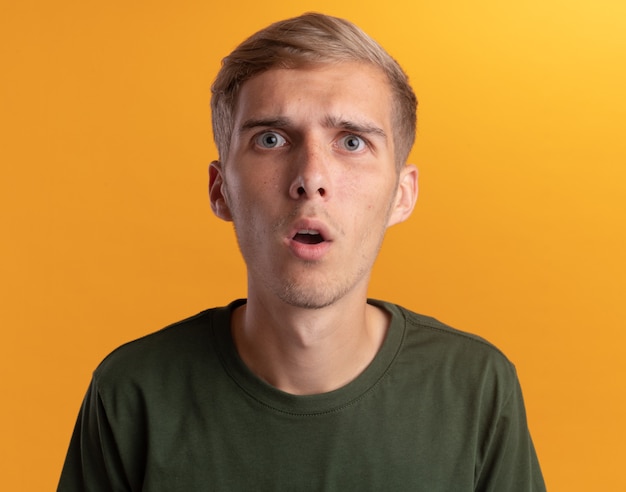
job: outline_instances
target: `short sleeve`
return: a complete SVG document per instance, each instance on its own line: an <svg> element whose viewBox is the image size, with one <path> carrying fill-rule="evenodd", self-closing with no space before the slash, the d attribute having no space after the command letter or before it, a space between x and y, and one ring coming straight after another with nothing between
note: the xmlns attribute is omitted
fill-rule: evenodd
<svg viewBox="0 0 626 492"><path fill-rule="evenodd" d="M91 383L83 402L70 443L57 491L62 492L95 492L128 491L132 490L127 481L112 430L94 378Z"/></svg>
<svg viewBox="0 0 626 492"><path fill-rule="evenodd" d="M487 441L484 446L483 458L478 471L475 491L480 492L545 492L546 489L532 440L528 428L522 393L518 379L515 377L513 388L497 413Z"/></svg>

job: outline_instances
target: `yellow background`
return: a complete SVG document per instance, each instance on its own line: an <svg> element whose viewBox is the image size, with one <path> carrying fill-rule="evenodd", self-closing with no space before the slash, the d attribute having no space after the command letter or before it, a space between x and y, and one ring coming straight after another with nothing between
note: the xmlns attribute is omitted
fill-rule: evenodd
<svg viewBox="0 0 626 492"><path fill-rule="evenodd" d="M391 230L373 277L371 295L391 300L490 339L516 363L525 394L530 425L550 491L626 491L625 461L626 371L626 169L626 2L619 0L534 0L508 3L500 0L276 1L60 1L4 0L0 7L0 218L1 337L0 352L0 490L39 491L54 489L81 400L94 367L113 347L174 321L245 294L244 273L230 226L212 217L206 197L206 166L216 155L210 135L209 87L221 60L243 37L275 20L313 9L350 18L383 44L407 68L420 100L419 138L411 158L421 169L421 195L413 218Z"/></svg>

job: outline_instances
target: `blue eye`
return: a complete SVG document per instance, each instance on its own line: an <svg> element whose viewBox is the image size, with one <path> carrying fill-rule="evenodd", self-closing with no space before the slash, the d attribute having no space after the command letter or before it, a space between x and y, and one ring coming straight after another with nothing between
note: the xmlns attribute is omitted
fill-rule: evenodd
<svg viewBox="0 0 626 492"><path fill-rule="evenodd" d="M265 132L258 135L255 139L255 143L263 148L270 149L279 147L283 146L286 142L285 138L279 134L275 132Z"/></svg>
<svg viewBox="0 0 626 492"><path fill-rule="evenodd" d="M342 138L342 144L345 149L352 152L358 151L363 149L365 145L365 141L359 136L350 134Z"/></svg>

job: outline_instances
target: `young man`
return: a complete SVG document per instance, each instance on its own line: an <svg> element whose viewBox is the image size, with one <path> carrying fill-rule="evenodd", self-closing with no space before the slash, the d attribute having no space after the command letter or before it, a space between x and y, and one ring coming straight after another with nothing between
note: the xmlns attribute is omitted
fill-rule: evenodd
<svg viewBox="0 0 626 492"><path fill-rule="evenodd" d="M369 276L387 227L407 219L417 197L417 170L405 163L415 136L416 99L401 68L384 50L351 23L327 16L309 14L269 26L243 43L225 60L213 88L213 126L220 159L210 165L210 200L215 215L233 223L248 273L248 298L205 312L115 350L96 370L77 423L59 486L59 491L293 491L526 491L545 490L526 422L521 393L513 366L498 350L480 338L466 334L392 304L366 299Z"/></svg>

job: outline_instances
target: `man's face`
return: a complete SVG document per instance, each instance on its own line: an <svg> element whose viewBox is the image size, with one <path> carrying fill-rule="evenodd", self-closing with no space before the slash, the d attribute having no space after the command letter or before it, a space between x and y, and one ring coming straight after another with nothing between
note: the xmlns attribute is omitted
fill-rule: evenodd
<svg viewBox="0 0 626 492"><path fill-rule="evenodd" d="M291 305L309 308L325 307L349 294L365 295L371 269L387 227L408 217L414 203L416 188L415 168L407 167L398 173L394 161L391 91L384 74L375 67L358 63L320 65L298 69L271 69L245 82L240 91L234 115L234 128L227 162L213 164L211 170L211 200L214 211L224 220L233 220L240 248L247 265L249 296L275 296Z"/></svg>

